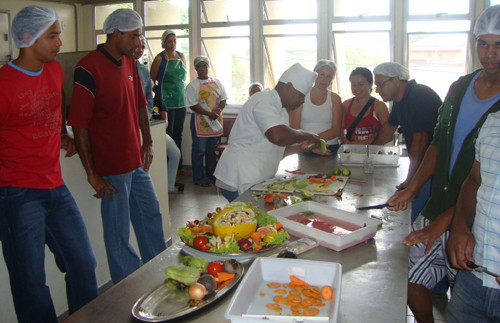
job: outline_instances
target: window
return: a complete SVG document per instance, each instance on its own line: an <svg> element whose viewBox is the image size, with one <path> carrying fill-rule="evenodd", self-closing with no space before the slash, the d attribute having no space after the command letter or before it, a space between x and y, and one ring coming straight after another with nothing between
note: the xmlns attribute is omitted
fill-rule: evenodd
<svg viewBox="0 0 500 323"><path fill-rule="evenodd" d="M408 67L410 72L410 77L419 83L427 85L444 98L452 82L468 72L468 62L467 58L468 38L471 27L469 16L469 0L450 0L435 2L431 4L431 0L409 0L409 18L407 24Z"/></svg>
<svg viewBox="0 0 500 323"><path fill-rule="evenodd" d="M241 104L245 102L248 96L248 86L250 83L250 51L249 0L203 0L200 2L201 8L201 49L202 55L207 56L210 60L210 74L220 80L227 92L229 104Z"/></svg>
<svg viewBox="0 0 500 323"><path fill-rule="evenodd" d="M335 0L333 9L332 38L332 58L335 62L338 68L336 80L334 80L334 89L344 100L352 96L349 79L350 73L357 67L365 67L371 70L378 64L391 60L391 41L390 0L376 1L364 0L355 2L347 0ZM374 91L373 96L378 96Z"/></svg>
<svg viewBox="0 0 500 323"><path fill-rule="evenodd" d="M317 61L317 5L316 1L276 0L266 0L264 3L264 24L263 28L264 44L264 87L273 89L282 73L289 67L295 63L299 62L306 68L313 69ZM280 19L288 19L284 21Z"/></svg>

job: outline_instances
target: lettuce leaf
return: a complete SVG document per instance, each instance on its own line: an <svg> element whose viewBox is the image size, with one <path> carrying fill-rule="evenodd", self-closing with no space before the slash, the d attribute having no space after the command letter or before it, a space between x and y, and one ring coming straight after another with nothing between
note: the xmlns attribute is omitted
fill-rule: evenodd
<svg viewBox="0 0 500 323"><path fill-rule="evenodd" d="M238 245L236 241L232 241L227 247L223 247L217 248L212 246L209 251L211 252L224 254L235 253L243 253L243 252Z"/></svg>
<svg viewBox="0 0 500 323"><path fill-rule="evenodd" d="M262 243L265 245L279 245L286 241L286 240L290 238L290 236L286 231L282 231L275 234L274 239L267 243Z"/></svg>
<svg viewBox="0 0 500 323"><path fill-rule="evenodd" d="M181 227L177 229L177 233L180 239L186 241L190 244L191 244L192 246L195 235L191 233L189 234L184 233L185 228L183 227Z"/></svg>
<svg viewBox="0 0 500 323"><path fill-rule="evenodd" d="M274 217L267 214L267 213L263 211L259 211L256 219L257 221L258 227L262 227L266 226L271 225L277 222L277 219Z"/></svg>

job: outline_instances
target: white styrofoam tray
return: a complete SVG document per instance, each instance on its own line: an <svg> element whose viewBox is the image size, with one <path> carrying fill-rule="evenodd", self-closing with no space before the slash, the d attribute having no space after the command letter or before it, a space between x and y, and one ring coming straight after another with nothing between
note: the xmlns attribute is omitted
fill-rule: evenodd
<svg viewBox="0 0 500 323"><path fill-rule="evenodd" d="M307 201L267 212L268 214L274 216L281 222L288 233L301 237L309 237L318 241L319 244L336 251L340 251L365 241L375 236L378 227L382 222L378 220L354 213L330 207L320 203L312 201ZM289 219L286 217L302 212L308 211L316 212L336 219L354 224L363 227L343 236L337 235L313 228Z"/></svg>
<svg viewBox="0 0 500 323"><path fill-rule="evenodd" d="M402 154L402 147L394 146L368 145L368 150L370 158L373 158L373 162L375 166L380 165L394 166L398 165L399 158ZM339 146L338 153L340 160L343 165L363 165L367 155L367 145L349 145L347 144ZM348 154L343 152L347 150L351 151Z"/></svg>
<svg viewBox="0 0 500 323"><path fill-rule="evenodd" d="M225 313L225 317L233 323L292 322L322 322L337 323L341 291L342 268L340 263L283 258L273 258L259 257L254 261L235 292ZM312 285L321 287L327 285L336 290L335 302L324 300L325 306L319 307L320 312L316 317L293 316L288 306L282 305L283 311L281 315L274 311L267 308L266 304L274 303L273 298L276 294L266 284L272 282L289 283L289 275L294 275Z"/></svg>

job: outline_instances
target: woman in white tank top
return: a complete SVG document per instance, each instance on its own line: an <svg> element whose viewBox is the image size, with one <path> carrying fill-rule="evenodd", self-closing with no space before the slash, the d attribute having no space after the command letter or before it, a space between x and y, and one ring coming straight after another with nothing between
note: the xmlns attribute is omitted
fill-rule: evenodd
<svg viewBox="0 0 500 323"><path fill-rule="evenodd" d="M340 96L328 89L334 79L336 71L336 66L334 62L328 60L322 59L315 66L314 71L319 74L310 92L306 95L304 104L300 107L290 113L290 126L295 129L302 129L316 133L327 142L328 149L326 153L322 153L317 149L313 149L312 152L321 155L332 155L338 150L342 118L342 104Z"/></svg>

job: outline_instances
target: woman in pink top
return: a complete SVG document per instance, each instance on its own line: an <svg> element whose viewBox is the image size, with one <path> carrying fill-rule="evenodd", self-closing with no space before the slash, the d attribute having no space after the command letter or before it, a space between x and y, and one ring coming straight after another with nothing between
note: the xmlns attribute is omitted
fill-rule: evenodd
<svg viewBox="0 0 500 323"><path fill-rule="evenodd" d="M350 127L370 99L373 85L373 76L370 70L362 67L358 67L351 72L349 79L351 83L351 90L354 95L354 97L343 102L342 106L343 110L342 127L341 136L343 144L371 144L375 138L382 125L388 121L389 113L386 105L381 101L375 99L371 105L360 120L350 138L345 138Z"/></svg>

